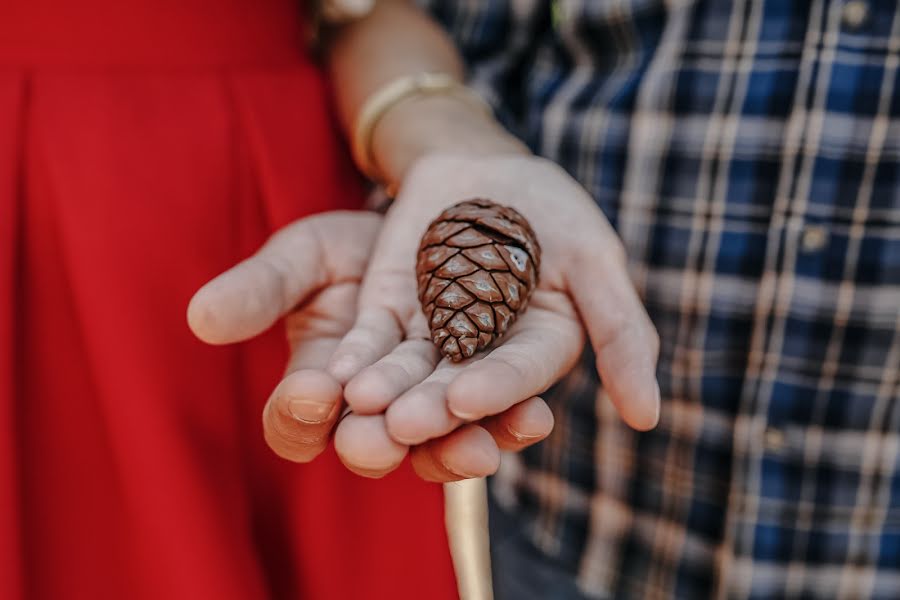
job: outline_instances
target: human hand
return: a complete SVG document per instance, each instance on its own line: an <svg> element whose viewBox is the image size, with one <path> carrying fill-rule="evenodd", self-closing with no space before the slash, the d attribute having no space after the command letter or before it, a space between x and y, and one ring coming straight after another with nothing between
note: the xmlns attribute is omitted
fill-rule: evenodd
<svg viewBox="0 0 900 600"><path fill-rule="evenodd" d="M448 480L458 474L447 472L431 461L431 451L457 436L474 436L479 427L473 423L517 406L522 401L530 402L571 369L584 346L583 324L596 353L597 367L607 392L626 423L639 430L651 429L659 419L659 390L655 377L659 339L628 277L624 253L616 234L586 192L559 167L543 159L518 155L488 156L432 155L420 160L406 172L400 194L388 213L361 286L357 320L335 350L326 370L344 386L344 396L358 421L370 417L368 428L354 430L354 442L342 444L341 458L349 468L363 473L366 462L379 462L382 471L399 464L402 454L391 455L392 444L413 445L412 464L425 479ZM540 281L527 310L494 349L458 364L439 359L417 299L414 263L419 240L429 222L448 206L470 198L488 198L517 209L532 223L543 249ZM492 453L490 436L478 433L482 453Z"/></svg>
<svg viewBox="0 0 900 600"><path fill-rule="evenodd" d="M198 338L212 344L226 344L248 339L264 331L283 316L290 349L290 359L284 377L274 390L264 410L263 424L266 441L277 454L297 462L310 461L324 450L337 424L337 453L357 455L361 444L374 444L386 453L391 469L401 461L408 449L386 437L382 416L357 417L351 414L339 422L343 402L341 385L324 369L337 345L353 324L359 285L381 224L381 217L369 212L331 212L303 219L279 231L253 256L211 281L196 293L188 308L188 323ZM552 415L544 403L536 399L483 422L484 429L452 435L436 442L421 453L424 459L460 475L479 475L494 471L499 460L495 447L518 449L544 438L552 427ZM374 460L357 459L354 469L371 477L386 473L378 456ZM481 452L483 446L494 447L494 454ZM509 432L520 432L518 439Z"/></svg>

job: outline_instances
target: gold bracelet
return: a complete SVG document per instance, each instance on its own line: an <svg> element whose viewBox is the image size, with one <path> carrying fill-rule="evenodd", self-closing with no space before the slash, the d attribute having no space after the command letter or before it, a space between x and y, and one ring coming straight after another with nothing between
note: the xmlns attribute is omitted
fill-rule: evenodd
<svg viewBox="0 0 900 600"><path fill-rule="evenodd" d="M359 169L370 179L380 183L384 183L375 162L372 145L374 130L381 119L395 106L407 99L422 95L455 95L475 105L487 114L492 116L493 112L487 103L472 90L450 75L443 73L431 73L427 72L402 76L386 84L375 92L367 99L358 113L353 131L352 154Z"/></svg>

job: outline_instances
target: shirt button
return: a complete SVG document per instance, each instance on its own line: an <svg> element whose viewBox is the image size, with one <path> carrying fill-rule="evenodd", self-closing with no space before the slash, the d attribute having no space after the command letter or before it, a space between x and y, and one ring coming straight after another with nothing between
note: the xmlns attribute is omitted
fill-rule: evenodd
<svg viewBox="0 0 900 600"><path fill-rule="evenodd" d="M823 249L826 245L828 241L829 233L825 227L820 225L807 225L802 232L801 245L804 252L817 252Z"/></svg>
<svg viewBox="0 0 900 600"><path fill-rule="evenodd" d="M869 10L866 0L848 0L844 5L842 17L844 25L850 29L856 29L862 26L867 21Z"/></svg>
<svg viewBox="0 0 900 600"><path fill-rule="evenodd" d="M769 427L765 430L764 437L764 442L767 450L777 453L784 449L786 443L784 432L773 427Z"/></svg>

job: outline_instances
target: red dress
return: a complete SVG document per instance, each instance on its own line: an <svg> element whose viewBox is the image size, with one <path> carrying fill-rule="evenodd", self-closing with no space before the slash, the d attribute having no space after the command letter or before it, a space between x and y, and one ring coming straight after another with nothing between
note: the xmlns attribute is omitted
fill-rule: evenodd
<svg viewBox="0 0 900 600"><path fill-rule="evenodd" d="M286 349L279 330L239 347L212 348L193 339L185 324L186 303L200 284L255 250L274 229L315 211L358 206L358 184L331 126L325 85L305 52L303 26L294 0L24 0L0 2L0 599L66 599L455 598L455 588L443 531L440 487L418 482L407 467L381 481L368 481L348 473L330 453L311 465L297 466L278 459L263 446L260 422L262 405L284 366Z"/></svg>

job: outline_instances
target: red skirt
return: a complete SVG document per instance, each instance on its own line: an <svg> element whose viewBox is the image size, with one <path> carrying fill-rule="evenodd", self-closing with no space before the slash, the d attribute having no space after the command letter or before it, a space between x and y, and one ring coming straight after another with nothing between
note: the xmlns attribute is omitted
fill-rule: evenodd
<svg viewBox="0 0 900 600"><path fill-rule="evenodd" d="M347 473L331 452L311 465L294 465L276 458L262 443L260 417L263 403L282 372L287 350L279 330L240 346L213 348L194 340L184 323L187 301L201 284L255 250L275 228L316 211L359 206L360 187L332 128L325 85L306 55L301 17L290 0L32 0L0 4L0 599L451 598L456 594L443 530L440 487L419 482L408 467L378 482Z"/></svg>

